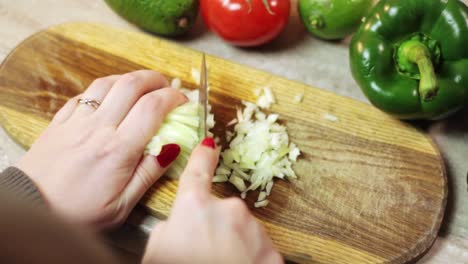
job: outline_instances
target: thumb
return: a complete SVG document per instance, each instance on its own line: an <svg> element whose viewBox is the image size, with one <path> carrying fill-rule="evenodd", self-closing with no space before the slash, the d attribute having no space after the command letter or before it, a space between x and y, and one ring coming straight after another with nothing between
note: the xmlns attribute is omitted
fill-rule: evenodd
<svg viewBox="0 0 468 264"><path fill-rule="evenodd" d="M194 191L208 195L211 188L213 175L219 160L219 150L216 146L214 139L210 137L206 137L193 151L186 167L180 178L177 196L179 197L181 194Z"/></svg>
<svg viewBox="0 0 468 264"><path fill-rule="evenodd" d="M156 224L156 225L151 232L144 254L142 263L156 263L161 262L161 257L168 254L167 253L167 252L160 254L160 253L162 249L164 251L163 247L165 247L165 243L161 241L165 240L164 239L164 236L163 231L165 230L166 224L168 222L162 221Z"/></svg>
<svg viewBox="0 0 468 264"><path fill-rule="evenodd" d="M178 144L169 144L164 146L158 156L146 155L140 162L135 171L133 176L122 194L122 198L126 200L130 208L134 207L142 197L147 190L165 173L169 166L178 156L181 150Z"/></svg>

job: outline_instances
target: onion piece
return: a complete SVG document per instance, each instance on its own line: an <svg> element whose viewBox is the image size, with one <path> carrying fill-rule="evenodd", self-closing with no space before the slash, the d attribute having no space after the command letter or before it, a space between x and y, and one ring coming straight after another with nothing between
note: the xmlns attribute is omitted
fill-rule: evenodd
<svg viewBox="0 0 468 264"><path fill-rule="evenodd" d="M339 120L337 116L336 118L336 116L329 113L327 113L323 115L323 118L329 121L333 122L337 122Z"/></svg>
<svg viewBox="0 0 468 264"><path fill-rule="evenodd" d="M171 87L177 89L181 89L182 87L182 83L180 79L178 78L174 78L171 83Z"/></svg>
<svg viewBox="0 0 468 264"><path fill-rule="evenodd" d="M234 175L233 175L229 178L229 182L231 182L238 190L242 192L246 190L246 186L244 180L241 178Z"/></svg>
<svg viewBox="0 0 468 264"><path fill-rule="evenodd" d="M268 183L267 182L266 188L265 188L267 196L269 196L271 193L272 188L274 184L274 182L272 181Z"/></svg>
<svg viewBox="0 0 468 264"><path fill-rule="evenodd" d="M260 192L260 193L258 197L257 201L262 201L266 199L267 195L265 191L264 191Z"/></svg>
<svg viewBox="0 0 468 264"><path fill-rule="evenodd" d="M304 98L304 94L303 93L296 95L294 98L294 102L299 103L301 103L302 102Z"/></svg>
<svg viewBox="0 0 468 264"><path fill-rule="evenodd" d="M264 93L260 95L257 100L257 106L263 109L269 109L273 103L276 103L276 99L274 95L272 90L268 87L264 87L262 91Z"/></svg>
<svg viewBox="0 0 468 264"><path fill-rule="evenodd" d="M269 203L269 201L268 200L264 200L262 201L256 202L254 205L255 208L266 207Z"/></svg>
<svg viewBox="0 0 468 264"><path fill-rule="evenodd" d="M212 182L215 183L220 183L227 182L228 180L228 176L226 175L217 175L213 177Z"/></svg>
<svg viewBox="0 0 468 264"><path fill-rule="evenodd" d="M261 95L262 91L262 89L260 88L254 90L254 95L258 97Z"/></svg>
<svg viewBox="0 0 468 264"><path fill-rule="evenodd" d="M231 169L224 165L222 163L216 170L215 174L218 175L230 175L231 173Z"/></svg>
<svg viewBox="0 0 468 264"><path fill-rule="evenodd" d="M193 80L194 80L197 85L200 85L201 81L200 78L201 74L199 70L195 68L192 68L191 71L191 76Z"/></svg>
<svg viewBox="0 0 468 264"><path fill-rule="evenodd" d="M233 126L233 125L237 124L238 121L237 118L234 118L234 119L227 123L226 126L227 127Z"/></svg>
<svg viewBox="0 0 468 264"><path fill-rule="evenodd" d="M242 192L241 195L240 195L242 199L245 199L247 194L246 192Z"/></svg>

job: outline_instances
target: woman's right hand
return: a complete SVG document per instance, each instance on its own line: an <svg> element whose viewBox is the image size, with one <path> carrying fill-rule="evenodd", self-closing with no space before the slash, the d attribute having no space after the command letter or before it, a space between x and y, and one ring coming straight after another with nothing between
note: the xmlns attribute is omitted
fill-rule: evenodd
<svg viewBox="0 0 468 264"><path fill-rule="evenodd" d="M193 152L189 162L180 180L177 196L170 216L167 221L159 223L152 232L146 251L143 263L260 263L271 264L284 263L282 257L275 249L272 242L263 227L248 210L243 201L238 198L231 198L222 200L212 197L210 193L212 179L218 160L219 153L212 138L207 138Z"/></svg>

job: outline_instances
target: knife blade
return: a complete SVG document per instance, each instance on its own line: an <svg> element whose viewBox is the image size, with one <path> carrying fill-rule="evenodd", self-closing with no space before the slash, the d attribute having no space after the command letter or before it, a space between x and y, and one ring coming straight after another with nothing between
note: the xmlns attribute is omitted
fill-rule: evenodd
<svg viewBox="0 0 468 264"><path fill-rule="evenodd" d="M206 124L207 118L208 91L208 79L206 61L205 55L203 52L202 57L202 62L200 74L199 98L199 124L198 135L200 140L203 140L207 135L207 128Z"/></svg>

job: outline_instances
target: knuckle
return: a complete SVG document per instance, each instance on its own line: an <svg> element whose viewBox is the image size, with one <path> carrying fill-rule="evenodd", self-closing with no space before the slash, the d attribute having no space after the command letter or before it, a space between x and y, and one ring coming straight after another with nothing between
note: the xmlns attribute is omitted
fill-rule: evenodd
<svg viewBox="0 0 468 264"><path fill-rule="evenodd" d="M204 171L197 170L192 172L192 178L198 182L200 186L204 186L211 181L212 176L208 172Z"/></svg>
<svg viewBox="0 0 468 264"><path fill-rule="evenodd" d="M122 76L119 81L124 87L138 87L138 86L141 82L140 78L139 77L135 72L130 72L132 73L127 73L123 75Z"/></svg>
<svg viewBox="0 0 468 264"><path fill-rule="evenodd" d="M203 207L204 204L206 204L207 200L205 196L200 192L195 190L191 190L182 194L179 198L182 204L183 203L187 205L191 205L195 208L199 208Z"/></svg>
<svg viewBox="0 0 468 264"><path fill-rule="evenodd" d="M165 88L161 90L161 93L165 93L165 98L170 98L179 99L184 102L188 100L186 96L183 93L176 89L170 88Z"/></svg>
<svg viewBox="0 0 468 264"><path fill-rule="evenodd" d="M110 140L101 147L103 148L100 148L97 157L99 159L103 159L107 157L115 155L115 153L119 153L122 149L124 146L120 140Z"/></svg>
<svg viewBox="0 0 468 264"><path fill-rule="evenodd" d="M73 104L77 103L77 102L81 97L82 99L83 93L81 93L77 95L68 99L62 108L66 106L66 105Z"/></svg>
<svg viewBox="0 0 468 264"><path fill-rule="evenodd" d="M231 219L231 225L234 230L239 233L243 233L243 231L247 225L251 223L252 217L244 202L241 199L237 198L230 198L225 201L225 203L224 207L225 207L227 211L226 213L231 216L228 218Z"/></svg>
<svg viewBox="0 0 468 264"><path fill-rule="evenodd" d="M231 197L233 198L229 198L225 201L226 205L225 205L228 210L238 213L248 213L248 212L247 208L244 202L240 199L236 197Z"/></svg>
<svg viewBox="0 0 468 264"><path fill-rule="evenodd" d="M161 81L164 86L168 85L169 83L165 76L159 72L151 70L142 70L141 72L149 75L153 75L154 77L154 79L159 79Z"/></svg>
<svg viewBox="0 0 468 264"><path fill-rule="evenodd" d="M155 75L156 77L161 79L163 80L167 79L163 76L165 75L163 75L159 72L151 70L145 70L151 74Z"/></svg>
<svg viewBox="0 0 468 264"><path fill-rule="evenodd" d="M163 97L157 93L150 93L145 95L139 100L141 100L141 104L143 109L143 111L152 113L156 109L162 106L164 103Z"/></svg>
<svg viewBox="0 0 468 264"><path fill-rule="evenodd" d="M99 89L103 87L110 86L112 85L112 82L110 78L104 77L100 77L102 78L95 79L90 86L90 89Z"/></svg>
<svg viewBox="0 0 468 264"><path fill-rule="evenodd" d="M145 189L149 189L153 184L153 174L150 172L151 171L144 166L141 166L136 173L136 175L141 182Z"/></svg>
<svg viewBox="0 0 468 264"><path fill-rule="evenodd" d="M201 192L197 191L194 190L194 191L189 192L189 196L193 202L197 205L202 206L206 201L205 197L206 198Z"/></svg>

